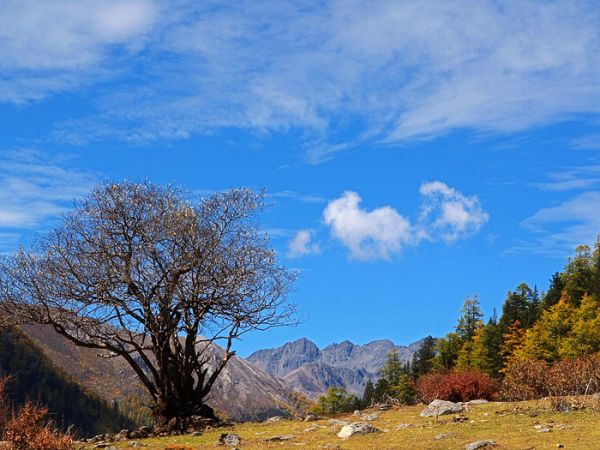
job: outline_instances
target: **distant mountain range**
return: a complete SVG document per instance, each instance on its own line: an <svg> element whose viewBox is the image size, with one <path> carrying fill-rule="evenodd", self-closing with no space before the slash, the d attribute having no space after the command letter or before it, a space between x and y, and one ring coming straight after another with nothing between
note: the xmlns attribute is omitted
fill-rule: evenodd
<svg viewBox="0 0 600 450"><path fill-rule="evenodd" d="M410 360L416 351L421 347L423 340L418 341L406 346L399 346L388 340L377 340L364 345L357 345L347 341L337 344L332 344L322 349L310 340L303 338L273 349L259 350L250 355L247 360L274 376L280 378L293 388L312 398L316 398L332 386L344 386L348 391L357 395L362 395L366 384L369 379L375 381L386 360L388 354L395 349L403 362Z"/></svg>

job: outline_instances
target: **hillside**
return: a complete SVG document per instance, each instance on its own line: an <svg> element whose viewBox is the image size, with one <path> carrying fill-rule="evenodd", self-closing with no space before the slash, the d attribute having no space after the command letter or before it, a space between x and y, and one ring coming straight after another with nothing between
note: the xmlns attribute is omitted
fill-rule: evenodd
<svg viewBox="0 0 600 450"><path fill-rule="evenodd" d="M391 340L382 340L374 341L364 345L357 345L347 341L337 344L332 344L320 350L311 340L303 338L273 349L260 350L247 357L249 361L273 375L282 379L292 387L312 398L317 397L323 393L331 386L343 386L351 393L362 395L366 383L369 379L374 380L378 378L378 373L383 366L387 356L392 350L396 350L402 362L409 361L415 352L420 348L422 341L418 341L407 346L396 346Z"/></svg>
<svg viewBox="0 0 600 450"><path fill-rule="evenodd" d="M238 421L261 419L273 415L289 416L302 413L310 401L280 380L242 358L233 357L221 374L210 395L208 402L220 415ZM139 407L141 403L147 403L145 391L128 365L121 358L106 358L98 357L98 351L75 346L46 326L26 326L25 330L48 357L88 389L107 400L116 401L128 408ZM214 344L212 350L215 357L220 348Z"/></svg>
<svg viewBox="0 0 600 450"><path fill-rule="evenodd" d="M75 435L87 436L132 427L134 423L122 415L113 405L84 389L40 351L39 347L29 338L17 329L0 328L0 375L10 377L8 388L9 401L17 408L28 400L47 406L49 410L49 415L57 425L65 428L73 424Z"/></svg>

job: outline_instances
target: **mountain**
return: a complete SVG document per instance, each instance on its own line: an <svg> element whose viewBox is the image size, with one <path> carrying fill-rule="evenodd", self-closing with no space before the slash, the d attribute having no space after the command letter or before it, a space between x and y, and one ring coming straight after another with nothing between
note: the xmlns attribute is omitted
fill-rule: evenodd
<svg viewBox="0 0 600 450"><path fill-rule="evenodd" d="M332 344L322 349L305 337L285 344L281 347L256 351L246 359L252 363L273 375L282 379L293 388L312 398L316 398L332 386L344 386L348 391L357 395L361 395L368 380L376 381L379 372L383 366L390 351L395 349L403 362L409 361L422 344L422 340L418 341L407 346L398 346L389 340L377 340L364 345L357 345L347 340L340 343Z"/></svg>
<svg viewBox="0 0 600 450"><path fill-rule="evenodd" d="M122 410L139 411L141 405L149 403L145 390L128 364L121 358L98 357L99 351L76 346L55 332L48 326L23 326L24 331L56 366L60 367L88 390L109 401L116 401ZM233 357L228 363L209 395L208 404L214 408L221 417L227 417L237 421L259 420L274 415L292 416L303 413L310 403L307 398L264 370L239 357ZM213 344L211 350L214 361L223 349Z"/></svg>
<svg viewBox="0 0 600 450"><path fill-rule="evenodd" d="M65 429L71 425L76 436L87 436L110 432L116 432L124 428L134 428L135 422L123 414L112 404L85 389L52 362L33 341L17 328L0 328L0 376L8 376L7 393L8 401L16 407L21 407L27 400L47 406L49 415L57 426Z"/></svg>

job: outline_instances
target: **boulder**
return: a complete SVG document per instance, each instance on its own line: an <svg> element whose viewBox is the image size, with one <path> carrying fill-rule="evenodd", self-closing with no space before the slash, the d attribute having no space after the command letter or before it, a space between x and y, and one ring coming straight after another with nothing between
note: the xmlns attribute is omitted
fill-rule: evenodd
<svg viewBox="0 0 600 450"><path fill-rule="evenodd" d="M420 414L421 417L436 417L442 415L448 414L457 413L462 411L462 406L456 403L448 401L442 400L433 400Z"/></svg>
<svg viewBox="0 0 600 450"><path fill-rule="evenodd" d="M466 445L465 450L476 450L478 449L492 447L496 445L495 441L489 440L480 440Z"/></svg>
<svg viewBox="0 0 600 450"><path fill-rule="evenodd" d="M382 431L377 428L369 424L359 422L355 422L348 425L345 425L338 434L337 436L342 439L346 439L356 434L380 433Z"/></svg>

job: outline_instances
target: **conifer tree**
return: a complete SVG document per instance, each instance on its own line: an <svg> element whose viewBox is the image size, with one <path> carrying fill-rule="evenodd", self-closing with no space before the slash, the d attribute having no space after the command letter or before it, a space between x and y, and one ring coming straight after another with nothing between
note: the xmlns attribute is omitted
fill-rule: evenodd
<svg viewBox="0 0 600 450"><path fill-rule="evenodd" d="M472 297L467 297L465 300L461 309L461 316L457 325L456 330L457 334L465 341L469 341L474 336L477 325L483 316L480 306L480 302L476 294Z"/></svg>
<svg viewBox="0 0 600 450"><path fill-rule="evenodd" d="M375 388L373 382L369 379L366 384L361 402L363 408L367 408L374 402L375 392Z"/></svg>
<svg viewBox="0 0 600 450"><path fill-rule="evenodd" d="M423 343L413 356L411 371L413 378L416 379L421 376L432 371L433 367L433 361L435 357L435 344L436 340L431 336L427 336L423 341Z"/></svg>

